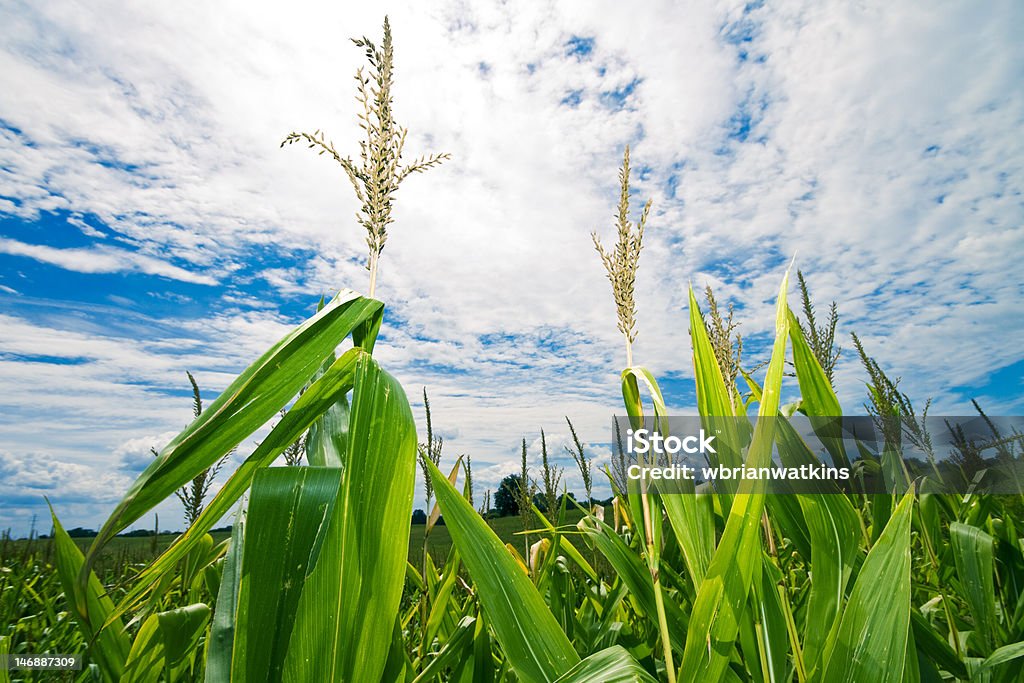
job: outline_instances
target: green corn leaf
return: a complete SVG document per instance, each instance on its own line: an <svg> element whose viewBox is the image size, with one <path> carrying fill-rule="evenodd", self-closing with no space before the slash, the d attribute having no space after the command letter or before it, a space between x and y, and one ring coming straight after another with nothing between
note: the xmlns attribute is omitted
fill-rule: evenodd
<svg viewBox="0 0 1024 683"><path fill-rule="evenodd" d="M416 460L417 439L412 411L401 385L364 352L357 361L348 434L348 452L338 494L317 562L303 589L285 665L284 679L298 682L332 680L356 682L379 680L391 648L395 616L398 612L406 571Z"/></svg>
<svg viewBox="0 0 1024 683"><path fill-rule="evenodd" d="M230 680L232 655L235 630L235 618L237 610L246 515L246 511L243 507L238 513L232 528L232 534L224 563L208 644L205 678L206 683L221 683Z"/></svg>
<svg viewBox="0 0 1024 683"><path fill-rule="evenodd" d="M689 324L693 349L693 359L698 411L708 432L716 434L716 449L715 462L730 467L740 466L742 462L741 449L745 440L739 428L731 388L726 385L707 331L692 285L689 288Z"/></svg>
<svg viewBox="0 0 1024 683"><path fill-rule="evenodd" d="M981 663L974 671L975 675L984 675L999 667L1019 658L1024 657L1024 641L1022 641L1001 647L996 650Z"/></svg>
<svg viewBox="0 0 1024 683"><path fill-rule="evenodd" d="M181 680L180 670L187 669L193 656L197 654L197 645L210 620L211 610L206 604L198 603L184 607L162 612L155 614L158 620L160 637L162 641L166 668L172 673L167 677L171 680Z"/></svg>
<svg viewBox="0 0 1024 683"><path fill-rule="evenodd" d="M402 633L402 618L399 614L395 620L391 645L380 681L390 681L412 683L412 677L413 665L406 650L405 644Z"/></svg>
<svg viewBox="0 0 1024 683"><path fill-rule="evenodd" d="M663 433L668 433L667 409L658 383L650 371L643 367L633 366L621 371L621 385L624 402L633 429L642 428L645 416L640 388L640 384L646 388L653 406L656 428ZM644 519L643 496L638 494L646 494L646 481L641 481L639 493L627 485L627 500L631 511L638 524L645 525ZM656 567L658 560L657 554L660 550L662 525L652 521L650 547L653 553L651 560ZM653 506L648 512L652 519L660 518L660 508L654 505L654 501L648 498L648 505Z"/></svg>
<svg viewBox="0 0 1024 683"><path fill-rule="evenodd" d="M343 458L347 451L347 443L349 416L349 405L347 397L343 395L320 416L309 428L305 443L305 452L307 463L312 466L327 467L344 467ZM329 368L335 359L332 353L313 379L319 379Z"/></svg>
<svg viewBox="0 0 1024 683"><path fill-rule="evenodd" d="M579 523L579 528L586 533L614 570L616 576L626 585L644 613L652 623L656 623L657 617L656 598L650 572L641 559L610 526L592 517L586 517ZM687 629L687 619L681 608L672 600L664 600L670 642L674 650L682 653L685 643L684 636ZM663 597L666 592L662 586Z"/></svg>
<svg viewBox="0 0 1024 683"><path fill-rule="evenodd" d="M580 662L564 675L557 679L557 683L656 683L657 679L650 675L622 646L613 646L593 654Z"/></svg>
<svg viewBox="0 0 1024 683"><path fill-rule="evenodd" d="M424 642L431 643L437 635L442 625L449 613L449 606L456 583L461 565L456 548L453 548L444 566L441 581L436 593L430 600L431 608L425 626Z"/></svg>
<svg viewBox="0 0 1024 683"><path fill-rule="evenodd" d="M305 450L307 461L310 466L343 468L342 455L347 452L347 433L349 414L349 408L347 398L343 396L310 426L307 437Z"/></svg>
<svg viewBox="0 0 1024 683"><path fill-rule="evenodd" d="M665 494L660 498L673 531L682 551L684 562L693 584L699 586L705 575L715 549L715 534L713 502L711 495L699 493Z"/></svg>
<svg viewBox="0 0 1024 683"><path fill-rule="evenodd" d="M174 570L177 564L228 511L249 487L256 472L268 466L311 425L314 419L330 407L353 386L358 360L370 357L361 348L353 348L338 358L324 374L307 389L255 450L233 474L188 530L158 558L149 564L139 576L135 584L118 605L116 614L120 615L133 607L157 581Z"/></svg>
<svg viewBox="0 0 1024 683"><path fill-rule="evenodd" d="M102 528L86 555L86 567L110 539L170 495L183 484L211 465L277 414L313 376L338 345L359 326L382 315L383 304L348 291L341 293L326 307L287 335L238 376L193 423L170 442L153 462L135 481Z"/></svg>
<svg viewBox="0 0 1024 683"><path fill-rule="evenodd" d="M509 662L521 680L531 683L550 683L579 663L579 657L533 584L494 532L440 471L429 462L428 466L438 501L443 511L447 528L473 581L491 626L503 648Z"/></svg>
<svg viewBox="0 0 1024 683"><path fill-rule="evenodd" d="M966 668L946 639L937 633L917 609L911 609L911 625L918 654L926 657L936 665L958 678L965 679L969 677Z"/></svg>
<svg viewBox="0 0 1024 683"><path fill-rule="evenodd" d="M829 644L836 636L841 614L841 607L846 588L854 567L858 550L859 526L856 512L846 497L840 494L813 494L798 496L811 540L811 566L812 578L804 631L804 658L809 672L821 671L821 658Z"/></svg>
<svg viewBox="0 0 1024 683"><path fill-rule="evenodd" d="M842 617L834 646L827 654L823 678L824 683L852 683L866 681L877 683L896 683L901 680L904 668L911 608L911 575L910 533L914 496L912 490L904 496L861 567Z"/></svg>
<svg viewBox="0 0 1024 683"><path fill-rule="evenodd" d="M0 637L0 658L6 660L9 653L9 636L4 635ZM0 683L10 683L10 678L8 670L6 666L0 668Z"/></svg>
<svg viewBox="0 0 1024 683"><path fill-rule="evenodd" d="M659 498L663 504L673 530L682 549L688 570L696 585L703 577L714 549L714 518L709 499L695 495L675 493ZM622 371L622 391L626 408L633 425L637 427L643 424L644 412L640 389L641 383L645 386L652 401L655 419L659 422L658 428L667 433L669 426L661 421L667 417L667 409L659 386L653 375L645 368L635 366ZM642 504L631 491L628 500L635 519L642 520ZM661 544L661 523L652 523L653 542L656 553ZM660 518L660 512L651 514ZM692 487L693 483L683 483Z"/></svg>
<svg viewBox="0 0 1024 683"><path fill-rule="evenodd" d="M462 618L445 644L441 649L422 670L418 676L414 679L414 683L425 683L436 679L448 668L452 668L470 658L466 651L472 647L474 634L476 630L476 618L467 616Z"/></svg>
<svg viewBox="0 0 1024 683"><path fill-rule="evenodd" d="M693 355L698 411L701 415L714 416L734 416L735 412L730 390L726 385L707 331L692 285L689 288L689 322Z"/></svg>
<svg viewBox="0 0 1024 683"><path fill-rule="evenodd" d="M236 614L232 661L232 680L251 682L280 680L300 596L306 577L314 567L338 493L341 477L340 468L304 467L267 468L257 473L253 481L249 504Z"/></svg>
<svg viewBox="0 0 1024 683"><path fill-rule="evenodd" d="M100 630L102 625L109 621L115 605L93 571L86 572L87 581L83 587L78 580L85 565L83 555L73 540L68 536L51 507L51 514L54 532L56 570L73 615L89 648L92 658L98 665L105 679L109 681L119 681L123 674L131 643L122 623L117 619L111 621L108 627ZM80 609L74 609L74 605L82 605Z"/></svg>
<svg viewBox="0 0 1024 683"><path fill-rule="evenodd" d="M771 562L767 554L762 553L762 564L760 577L755 577L749 607L754 616L754 622L763 679L773 683L787 681L786 674L789 664L786 656L790 646L786 618L777 587L784 580L781 570Z"/></svg>
<svg viewBox="0 0 1024 683"><path fill-rule="evenodd" d="M813 429L831 455L837 467L849 467L850 464L842 436L842 426L840 418L843 413L837 397L827 376L807 343L797 319L791 310L787 309L790 335L793 351L793 361L801 394L801 411L808 415Z"/></svg>
<svg viewBox="0 0 1024 683"><path fill-rule="evenodd" d="M761 562L760 527L765 501L765 481L744 479L740 484L729 511L725 529L704 579L700 585L690 619L690 626L682 662L680 679L718 682L725 673L755 574ZM759 417L772 417L757 420L746 465L755 468L767 466L771 461L780 396L788 333L786 296L788 270L779 291L776 315L776 335L759 408Z"/></svg>
<svg viewBox="0 0 1024 683"><path fill-rule="evenodd" d="M635 366L623 370L621 377L622 391L626 408L634 428L643 426L642 418L644 414L641 395L639 386L643 383L651 398L654 408L654 415L659 420L667 416L667 409L662 394L655 378L646 368Z"/></svg>
<svg viewBox="0 0 1024 683"><path fill-rule="evenodd" d="M199 603L185 607L152 614L143 623L134 641L121 679L121 683L156 683L161 680L182 680L186 678L200 638L210 618L211 610L207 605Z"/></svg>
<svg viewBox="0 0 1024 683"><path fill-rule="evenodd" d="M994 538L980 529L957 522L952 522L949 527L950 539L956 568L964 596L974 619L975 631L986 652L991 652L998 639L995 598L993 556Z"/></svg>
<svg viewBox="0 0 1024 683"><path fill-rule="evenodd" d="M157 683L163 675L165 662L163 645L159 636L159 619L155 613L144 620L132 644L120 683Z"/></svg>
<svg viewBox="0 0 1024 683"><path fill-rule="evenodd" d="M860 524L858 514L849 499L830 480L803 483L818 490L805 494L776 496L771 510L778 513L778 503L796 501L801 513L799 528L809 536L812 581L810 587L804 632L804 657L809 675L820 673L821 656L837 633L843 597L857 559ZM805 465L820 466L820 462L793 427L787 420L780 418L777 430L778 450L784 467L798 467Z"/></svg>

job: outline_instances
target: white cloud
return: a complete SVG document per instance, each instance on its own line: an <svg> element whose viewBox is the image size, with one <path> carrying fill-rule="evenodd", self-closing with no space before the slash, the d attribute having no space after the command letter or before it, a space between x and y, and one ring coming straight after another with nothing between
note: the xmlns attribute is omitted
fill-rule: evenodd
<svg viewBox="0 0 1024 683"><path fill-rule="evenodd" d="M187 270L146 255L108 247L90 248L56 248L44 245L30 244L7 238L0 238L0 252L17 256L23 256L76 272L87 273L111 273L135 271L198 284L213 285L218 283L214 278Z"/></svg>

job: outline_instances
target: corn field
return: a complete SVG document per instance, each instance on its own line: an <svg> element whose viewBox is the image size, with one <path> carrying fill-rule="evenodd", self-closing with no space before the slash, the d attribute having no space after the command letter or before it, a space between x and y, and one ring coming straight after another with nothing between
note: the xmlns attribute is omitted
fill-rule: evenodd
<svg viewBox="0 0 1024 683"><path fill-rule="evenodd" d="M53 510L54 539L30 552L5 546L0 581L0 652L82 652L86 666L65 681L259 681L613 683L619 681L793 681L804 682L1024 681L1024 496L937 492L936 481L906 480L899 493L860 494L825 481L817 491L775 496L758 480L742 480L735 488L671 495L619 487L611 470L593 473L614 487L611 505L532 508L529 549L500 538L470 500L465 461L443 464L425 456L406 390L373 355L386 305L370 296L344 289L259 357L167 445L123 496L89 547L80 551ZM764 466L780 442L818 462L784 420L765 419L798 412L812 420L845 415L832 382L832 341L822 346L806 295L801 319L790 304L790 271L780 271L771 357L758 374L742 360L712 299L703 312L693 289L689 293L689 337L699 416L728 443L730 455L749 467ZM372 73L359 81L367 134L361 166L341 156L321 134L291 134L285 142L307 142L343 165L364 206L373 289L397 183L448 158L441 154L401 167L403 132L391 118L389 35L380 49L363 38ZM636 422L668 415L656 375L634 361L632 344L638 332L633 288L650 203L635 224L629 220L629 150L621 168L617 246L606 249L593 237L610 280L627 354L621 378L622 411ZM152 559L98 569L106 548L120 534L272 422L273 428L171 545ZM435 501L425 530L442 518L453 543L445 557L410 562L411 514L418 466L427 474ZM868 399L881 415L907 421L915 417L881 368L864 354L869 374ZM891 466L894 443L853 453L833 440L833 459L873 471ZM281 455L304 437L305 466L275 467ZM210 531L230 514L231 538L215 544ZM33 680L30 672L0 671L0 680ZM1021 460L1020 440L1009 440L1009 459ZM783 406L784 390L800 397Z"/></svg>

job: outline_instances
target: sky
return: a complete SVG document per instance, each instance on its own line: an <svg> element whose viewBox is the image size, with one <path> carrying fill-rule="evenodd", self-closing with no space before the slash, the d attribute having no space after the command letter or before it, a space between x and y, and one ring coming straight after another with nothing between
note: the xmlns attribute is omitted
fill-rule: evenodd
<svg viewBox="0 0 1024 683"><path fill-rule="evenodd" d="M389 14L395 43L395 116L407 129L406 158L447 151L451 160L402 184L376 290L387 309L375 357L404 385L422 430L424 386L448 464L463 452L473 458L478 497L517 467L521 439L536 464L542 427L572 490L583 491L564 449L568 415L599 464L607 460L612 415L621 410L618 375L625 361L610 289L589 233L612 243L622 149L631 145L634 211L653 199L637 281L638 329L634 358L658 377L672 411L692 414L695 403L687 328L686 287L712 285L720 301L734 304L751 367L768 354L775 294L790 260L804 273L821 310L834 300L840 313L837 391L847 414L864 413L866 377L849 342L852 331L917 405L933 399L932 414L966 415L974 397L992 414L1019 415L1024 408L1024 281L1019 264L1024 238L1024 42L1024 6L1016 2L579 2L198 3L0 2L0 529L48 531L47 495L66 526L98 527L152 455L191 420L189 370L209 402L250 362L340 288L366 290L365 243L353 192L339 166L301 146L279 147L288 132L323 130L343 154L358 154L354 74L364 57L349 37L380 39L383 16ZM158 508L161 528L180 529L180 506L173 498ZM250 453L264 429L240 445L235 463Z"/></svg>

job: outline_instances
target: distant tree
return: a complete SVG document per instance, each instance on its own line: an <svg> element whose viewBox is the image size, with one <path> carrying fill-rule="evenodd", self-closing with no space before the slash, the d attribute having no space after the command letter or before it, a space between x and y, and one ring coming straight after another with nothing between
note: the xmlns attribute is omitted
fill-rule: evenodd
<svg viewBox="0 0 1024 683"><path fill-rule="evenodd" d="M98 533L94 530L80 527L76 527L67 531L68 536L72 538L94 537Z"/></svg>
<svg viewBox="0 0 1024 683"><path fill-rule="evenodd" d="M420 509L416 509L412 514L411 523L415 525L425 525L427 522L427 515L424 510Z"/></svg>
<svg viewBox="0 0 1024 683"><path fill-rule="evenodd" d="M573 492L569 491L559 495L557 503L559 510L564 502L567 509L571 510L574 509L573 502L578 502Z"/></svg>
<svg viewBox="0 0 1024 683"><path fill-rule="evenodd" d="M521 477L517 474L507 475L501 482L494 496L494 506L499 516L509 516L519 514L519 505L518 498L521 485Z"/></svg>

